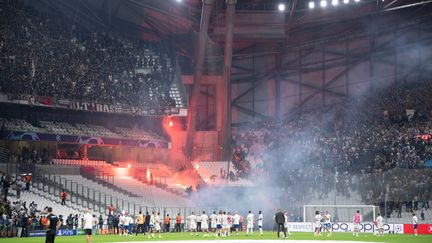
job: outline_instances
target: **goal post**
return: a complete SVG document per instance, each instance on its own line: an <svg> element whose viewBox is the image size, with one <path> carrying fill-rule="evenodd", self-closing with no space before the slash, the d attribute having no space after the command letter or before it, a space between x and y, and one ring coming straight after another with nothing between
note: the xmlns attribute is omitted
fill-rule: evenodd
<svg viewBox="0 0 432 243"><path fill-rule="evenodd" d="M379 207L374 205L303 205L303 222L314 222L315 212L318 211L323 214L326 210L330 212L332 222L352 222L354 214L358 209L362 217L362 222L373 222L376 218L379 211Z"/></svg>

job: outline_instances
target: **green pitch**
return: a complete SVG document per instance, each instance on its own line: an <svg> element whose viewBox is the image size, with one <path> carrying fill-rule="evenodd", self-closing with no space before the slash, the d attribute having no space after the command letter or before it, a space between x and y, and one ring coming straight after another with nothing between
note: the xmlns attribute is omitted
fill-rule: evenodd
<svg viewBox="0 0 432 243"><path fill-rule="evenodd" d="M316 241L327 241L328 243L332 243L335 241L349 241L372 242L403 243L432 243L432 235L419 235L417 238L412 235L386 235L383 237L378 237L371 234L362 234L358 237L354 237L351 233L335 233L330 237L320 236L322 237L316 237L311 233L292 233L294 234L284 240L279 238L279 241L304 241L306 242L315 240ZM263 236L255 235L246 237L243 232L240 236L234 236L223 238L208 237L204 238L201 233L199 236L192 236L188 233L162 233L162 239L149 239L145 236L139 235L140 236L127 237L115 235L99 235L93 236L93 243L102 242L127 242L131 241L136 242L165 241L187 241L191 240L210 241L215 241L236 240L278 240L275 232L265 232ZM0 238L0 242L15 243L40 243L46 240L42 237L36 237L34 238ZM86 242L85 236L71 236L67 237L57 237L55 242L58 243Z"/></svg>

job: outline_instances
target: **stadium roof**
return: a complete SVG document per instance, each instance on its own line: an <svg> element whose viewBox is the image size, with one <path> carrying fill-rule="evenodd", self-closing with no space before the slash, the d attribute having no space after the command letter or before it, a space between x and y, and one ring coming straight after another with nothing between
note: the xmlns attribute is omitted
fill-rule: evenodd
<svg viewBox="0 0 432 243"><path fill-rule="evenodd" d="M234 48L234 56L281 51L281 47L290 48L315 42L361 34L370 28L371 17L380 16L392 16L381 21L378 27L386 28L396 22L404 21L414 16L428 16L432 13L431 8L432 0L421 1L415 0L361 0L356 3L352 0L350 4L339 3L339 6L316 7L310 10L308 6L309 0L239 0L236 6L236 14ZM201 13L202 0L184 0L180 2L173 0L81 0L77 1L61 0L37 0L29 3L46 10L53 10L85 23L92 23L98 26L110 27L120 30L125 30L129 33L139 34L148 39L175 38L178 47L190 46L194 33L198 32ZM209 34L212 41L223 46L225 29L225 0L215 0L215 6L211 19ZM287 4L286 11L282 12L277 10L277 5L282 2ZM396 11L397 15L389 14ZM189 48L188 53L194 48ZM193 57L193 52L188 54ZM316 4L321 0L315 0Z"/></svg>

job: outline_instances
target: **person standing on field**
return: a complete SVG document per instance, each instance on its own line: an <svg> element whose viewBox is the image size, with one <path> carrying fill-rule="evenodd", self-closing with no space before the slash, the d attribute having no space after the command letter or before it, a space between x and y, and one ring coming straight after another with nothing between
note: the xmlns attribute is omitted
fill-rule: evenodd
<svg viewBox="0 0 432 243"><path fill-rule="evenodd" d="M412 220L413 226L415 237L419 236L418 235L417 232L418 222L418 218L415 213L411 214L413 215Z"/></svg>
<svg viewBox="0 0 432 243"><path fill-rule="evenodd" d="M354 230L353 235L357 237L359 237L359 234L361 225L360 225L362 221L362 217L359 210L357 210L353 218L354 228Z"/></svg>
<svg viewBox="0 0 432 243"><path fill-rule="evenodd" d="M277 229L277 237L280 238L280 235L281 229L284 233L284 238L286 238L286 231L284 226L285 222L285 216L281 209L279 209L277 213L276 213L274 217L275 223L276 223L278 228Z"/></svg>
<svg viewBox="0 0 432 243"><path fill-rule="evenodd" d="M170 225L171 219L169 215L170 214L167 214L164 221L166 222L164 222L165 224L165 232L170 232Z"/></svg>
<svg viewBox="0 0 432 243"><path fill-rule="evenodd" d="M61 224L60 220L59 219L56 215L52 213L52 207L48 207L47 210L48 215L46 218L46 223L45 225L47 229L46 234L46 238L45 243L54 243L56 231L60 228Z"/></svg>
<svg viewBox="0 0 432 243"><path fill-rule="evenodd" d="M378 213L378 215L375 221L376 223L376 224L378 231L378 236L383 236L384 234L384 220L382 216Z"/></svg>
<svg viewBox="0 0 432 243"><path fill-rule="evenodd" d="M136 218L137 229L136 230L136 235L137 237L138 233L143 233L143 234L145 233L144 226L144 216L140 210L139 213Z"/></svg>
<svg viewBox="0 0 432 243"><path fill-rule="evenodd" d="M89 209L85 208L83 212L84 212L83 221L83 226L84 232L86 236L87 243L92 243L92 238L93 220L93 216L89 213Z"/></svg>
<svg viewBox="0 0 432 243"><path fill-rule="evenodd" d="M247 226L246 232L246 236L251 235L251 236L253 235L254 223L254 214L252 214L252 210L251 212L250 210L246 218Z"/></svg>

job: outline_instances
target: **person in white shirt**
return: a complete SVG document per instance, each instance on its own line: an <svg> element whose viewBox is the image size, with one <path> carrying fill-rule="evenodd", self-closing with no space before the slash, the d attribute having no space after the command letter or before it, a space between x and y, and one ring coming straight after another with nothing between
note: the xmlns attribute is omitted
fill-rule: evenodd
<svg viewBox="0 0 432 243"><path fill-rule="evenodd" d="M127 212L125 212L124 219L124 236L127 236L132 233L131 228L130 226L132 222L131 223L131 218L129 216Z"/></svg>
<svg viewBox="0 0 432 243"><path fill-rule="evenodd" d="M121 216L120 214L119 221L119 234L120 236L125 235L126 229L125 222L126 224L126 217L123 213Z"/></svg>
<svg viewBox="0 0 432 243"><path fill-rule="evenodd" d="M237 211L236 211L233 217L233 225L237 236L239 235L240 221L240 216Z"/></svg>
<svg viewBox="0 0 432 243"><path fill-rule="evenodd" d="M198 237L197 226L197 219L196 214L195 216L193 211L190 216L188 218L189 222L189 226L191 234L192 236L194 232L195 232L195 233Z"/></svg>
<svg viewBox="0 0 432 243"><path fill-rule="evenodd" d="M217 230L216 237L221 236L222 236L222 226L223 216L222 211L219 211L219 213L217 217Z"/></svg>
<svg viewBox="0 0 432 243"><path fill-rule="evenodd" d="M217 216L215 210L210 216L210 221L211 235L215 235L216 234L217 222Z"/></svg>
<svg viewBox="0 0 432 243"><path fill-rule="evenodd" d="M378 215L375 221L376 223L376 224L378 231L378 236L383 236L384 234L384 222L383 222L384 220L382 216L378 213Z"/></svg>
<svg viewBox="0 0 432 243"><path fill-rule="evenodd" d="M262 211L259 211L258 222L258 226L260 233L261 236L263 236L263 216Z"/></svg>
<svg viewBox="0 0 432 243"><path fill-rule="evenodd" d="M225 211L224 210L222 217L222 237L226 237L227 235L227 229L229 228L228 221L228 216L227 216Z"/></svg>
<svg viewBox="0 0 432 243"><path fill-rule="evenodd" d="M231 234L230 230L233 224L233 217L230 213L229 211L227 214L227 219L226 234L228 236L230 236L230 232Z"/></svg>
<svg viewBox="0 0 432 243"><path fill-rule="evenodd" d="M246 218L247 226L246 235L247 237L250 233L251 237L253 235L254 221L254 213L253 215L251 211L250 210Z"/></svg>
<svg viewBox="0 0 432 243"><path fill-rule="evenodd" d="M153 211L150 217L148 238L155 238L155 234L154 234L155 232L156 222L157 224L156 219L156 213L154 212Z"/></svg>
<svg viewBox="0 0 432 243"><path fill-rule="evenodd" d="M417 229L418 225L418 217L414 214L416 213L411 214L413 215L412 220L413 226L415 237L419 236L418 235Z"/></svg>
<svg viewBox="0 0 432 243"><path fill-rule="evenodd" d="M87 243L91 243L92 241L92 236L93 220L93 216L89 213L89 209L85 208L84 210L83 223L83 228L85 232L86 238Z"/></svg>
<svg viewBox="0 0 432 243"><path fill-rule="evenodd" d="M321 234L321 220L323 219L319 211L316 211L314 219L315 220L314 223L315 230L314 235L316 236L320 236Z"/></svg>
<svg viewBox="0 0 432 243"><path fill-rule="evenodd" d="M96 215L92 215L93 219L93 224L92 222L93 228L94 229L92 229L95 234L97 227L98 223L98 219L97 219Z"/></svg>
<svg viewBox="0 0 432 243"><path fill-rule="evenodd" d="M288 224L289 222L287 213L285 211L284 216L285 220L284 225L285 231L286 231L288 236L292 235L291 234L289 230L289 224Z"/></svg>
<svg viewBox="0 0 432 243"><path fill-rule="evenodd" d="M154 227L155 225L154 229L155 229L154 231L158 233L158 237L161 238L162 238L161 235L161 228L162 220L160 216L160 212L159 212L155 215L154 219L155 223L154 221Z"/></svg>
<svg viewBox="0 0 432 243"><path fill-rule="evenodd" d="M200 215L201 221L201 228L203 232L203 236L206 237L208 236L208 229L209 227L208 222L209 218L206 214L205 211L203 211L201 217Z"/></svg>
<svg viewBox="0 0 432 243"><path fill-rule="evenodd" d="M331 222L331 214L327 211L326 210L323 218L324 222L324 228L327 232L327 237L331 236L332 232L331 234L331 227L332 229Z"/></svg>

